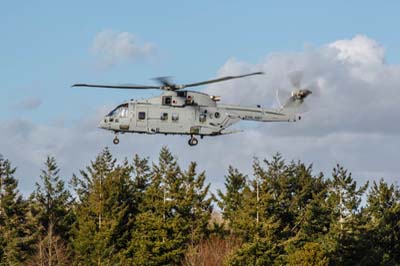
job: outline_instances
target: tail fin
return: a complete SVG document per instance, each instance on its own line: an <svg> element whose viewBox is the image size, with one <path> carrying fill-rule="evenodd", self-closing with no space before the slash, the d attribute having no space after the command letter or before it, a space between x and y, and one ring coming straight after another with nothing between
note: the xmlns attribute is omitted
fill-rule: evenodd
<svg viewBox="0 0 400 266"><path fill-rule="evenodd" d="M305 90L302 89L293 91L291 96L282 107L281 112L287 115L292 119L295 120L296 118L296 114L303 103L305 98L312 93L310 90L304 89Z"/></svg>

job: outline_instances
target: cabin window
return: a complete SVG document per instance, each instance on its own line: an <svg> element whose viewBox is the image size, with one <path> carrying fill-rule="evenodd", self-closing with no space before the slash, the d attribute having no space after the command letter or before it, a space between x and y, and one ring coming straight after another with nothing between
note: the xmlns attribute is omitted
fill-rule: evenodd
<svg viewBox="0 0 400 266"><path fill-rule="evenodd" d="M200 114L199 118L199 122L203 123L206 122L206 114L202 113L204 114Z"/></svg>
<svg viewBox="0 0 400 266"><path fill-rule="evenodd" d="M146 118L146 113L144 112L139 112L138 115L138 119L141 120L145 120Z"/></svg>
<svg viewBox="0 0 400 266"><path fill-rule="evenodd" d="M160 120L161 119L163 121L167 121L168 119L168 113L164 113L166 112L162 113L161 114Z"/></svg>
<svg viewBox="0 0 400 266"><path fill-rule="evenodd" d="M218 119L220 117L220 113L219 112L215 112L214 117Z"/></svg>
<svg viewBox="0 0 400 266"><path fill-rule="evenodd" d="M171 105L172 100L172 96L164 96L162 99L162 104L165 105L169 105L167 106Z"/></svg>
<svg viewBox="0 0 400 266"><path fill-rule="evenodd" d="M173 122L177 122L179 119L179 114L175 113L172 113L172 117L171 118Z"/></svg>

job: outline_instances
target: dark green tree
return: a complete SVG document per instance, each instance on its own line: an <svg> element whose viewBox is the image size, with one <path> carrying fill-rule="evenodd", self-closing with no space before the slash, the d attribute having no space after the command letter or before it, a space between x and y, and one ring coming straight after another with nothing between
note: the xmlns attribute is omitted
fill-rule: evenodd
<svg viewBox="0 0 400 266"><path fill-rule="evenodd" d="M106 147L97 157L85 171L82 170L80 179L74 176L72 183L78 196L76 210L76 222L74 226L74 235L73 244L76 257L76 264L81 265L118 265L119 262L128 242L132 225L131 218L135 210L135 204L133 196L135 193L133 183L130 176L132 172L132 166L126 161L121 165L116 166L116 161Z"/></svg>
<svg viewBox="0 0 400 266"><path fill-rule="evenodd" d="M65 188L65 184L59 175L59 169L54 157L47 157L45 164L45 168L40 176L41 183L36 183L36 188L31 197L31 202L32 212L39 230L37 232L38 236L37 253L34 260L38 265L65 265L69 264L70 251L68 247L71 229L74 219L72 208L72 198L70 192ZM62 262L61 260L62 253Z"/></svg>
<svg viewBox="0 0 400 266"><path fill-rule="evenodd" d="M392 185L388 185L382 178L378 183L374 181L367 198L367 208L365 213L369 220L369 231L368 238L370 246L368 252L370 254L369 259L375 263L375 265L400 265L400 190L398 186Z"/></svg>
<svg viewBox="0 0 400 266"><path fill-rule="evenodd" d="M188 171L183 172L178 165L176 160L165 146L160 153L158 165L153 164L152 174L150 178L150 183L144 194L143 202L140 207L140 212L136 218L135 229L132 235L132 239L130 247L127 253L127 263L135 265L178 265L183 258L188 245L198 241L206 234L207 224L209 220L211 211L211 200L208 196L209 185L204 186L205 177L204 173L197 175L195 170L196 166L193 162Z"/></svg>
<svg viewBox="0 0 400 266"><path fill-rule="evenodd" d="M208 226L213 208L212 207L212 198L209 191L210 187L210 184L205 184L206 176L204 172L197 174L196 170L197 164L191 161L187 171L184 171L181 176L182 179L175 181L172 187L171 195L175 200L175 204L171 206L174 213L178 218L182 224L181 228L186 229L182 232L189 236L190 236L189 243L192 244L197 244L202 239L207 237L208 233Z"/></svg>
<svg viewBox="0 0 400 266"><path fill-rule="evenodd" d="M0 265L8 266L11 265L21 265L33 252L33 246L34 242L33 233L33 226L29 217L29 209L28 202L23 199L17 188L18 186L18 180L14 177L16 169L11 166L11 163L0 155Z"/></svg>
<svg viewBox="0 0 400 266"><path fill-rule="evenodd" d="M330 215L329 206L325 203L327 195L327 184L322 175L312 176L312 165L307 166L300 162L287 164L278 153L269 161L264 159L265 169L257 159L253 162L254 176L249 191L244 190L243 199L243 209L234 213L247 217L247 236L242 239L245 243L232 257L228 262L233 265L253 264L258 265L280 265L288 263L287 258L288 254L294 254L304 249L304 245L310 241L321 241L321 236L329 230L329 221Z"/></svg>
<svg viewBox="0 0 400 266"><path fill-rule="evenodd" d="M338 164L333 170L332 177L329 186L328 199L328 203L331 209L330 229L326 236L326 248L331 254L330 260L333 265L367 265L363 259L365 256L365 244L362 240L365 233L365 223L361 206L361 200L368 186L368 182L359 188L356 182L350 173Z"/></svg>
<svg viewBox="0 0 400 266"><path fill-rule="evenodd" d="M249 185L247 183L247 177L238 171L238 169L229 166L228 170L228 174L225 178L225 191L218 190L217 192L219 199L217 202L222 212L223 218L230 233L237 236L244 237L248 229L249 218L246 212L246 207L245 209L244 204L249 202L246 199L250 191Z"/></svg>
<svg viewBox="0 0 400 266"><path fill-rule="evenodd" d="M248 191L244 190L244 202L242 211L237 212L247 218L247 232L243 239L244 243L242 247L235 252L229 259L228 263L231 265L273 265L284 252L282 243L283 235L290 226L283 223L290 218L287 214L290 203L285 197L287 180L287 167L284 161L278 153L271 162L264 160L268 168L264 169L261 164L256 158L253 163L254 177Z"/></svg>

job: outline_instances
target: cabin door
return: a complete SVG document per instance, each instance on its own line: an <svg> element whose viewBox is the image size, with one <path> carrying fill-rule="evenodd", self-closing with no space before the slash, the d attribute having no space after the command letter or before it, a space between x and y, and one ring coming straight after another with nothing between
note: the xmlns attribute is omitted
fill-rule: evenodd
<svg viewBox="0 0 400 266"><path fill-rule="evenodd" d="M136 127L137 131L142 132L147 132L148 130L148 119L149 113L148 115L148 110L147 106L144 106L136 105L136 114L135 112Z"/></svg>

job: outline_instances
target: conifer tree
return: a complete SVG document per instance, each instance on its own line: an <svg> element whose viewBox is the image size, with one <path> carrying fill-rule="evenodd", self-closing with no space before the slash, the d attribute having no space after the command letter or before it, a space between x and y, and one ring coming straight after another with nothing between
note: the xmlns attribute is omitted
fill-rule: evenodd
<svg viewBox="0 0 400 266"><path fill-rule="evenodd" d="M37 221L39 231L38 235L37 254L33 259L36 265L69 265L70 250L68 249L71 228L74 221L74 216L72 210L72 200L70 192L65 187L64 181L59 177L59 169L54 157L47 157L45 164L45 169L42 170L41 179L41 184L36 183L36 189L31 196L31 204L34 217Z"/></svg>
<svg viewBox="0 0 400 266"><path fill-rule="evenodd" d="M330 213L329 208L325 203L327 192L327 184L323 179L323 175L312 176L312 165L306 167L302 162L286 164L278 153L269 161L264 159L267 169L263 167L257 159L253 162L254 176L249 193L244 193L242 210L235 212L235 215L243 215L247 217L246 229L249 237L242 239L246 243L229 260L230 264L235 265L252 264L256 265L273 264L288 264L287 255L305 251L303 245L309 241L320 241L320 235L328 230ZM316 242L315 245L320 245Z"/></svg>
<svg viewBox="0 0 400 266"><path fill-rule="evenodd" d="M398 186L392 185L388 185L382 178L378 184L375 180L368 194L366 214L369 220L369 227L370 247L367 254L370 260L371 261L375 262L375 265L396 265L400 264L400 190Z"/></svg>
<svg viewBox="0 0 400 266"><path fill-rule="evenodd" d="M33 244L34 240L32 236L33 227L28 215L29 207L27 203L22 197L17 188L18 182L14 176L16 169L11 166L11 163L0 155L0 265L4 266L15 265L21 265L33 251Z"/></svg>
<svg viewBox="0 0 400 266"><path fill-rule="evenodd" d="M364 256L364 243L358 240L363 238L365 231L365 222L362 218L361 200L368 186L368 182L359 188L357 186L357 182L353 179L351 174L341 166L338 165L333 169L332 178L329 185L328 205L332 208L330 230L326 237L327 250L332 253L330 259L333 264L348 265L358 265Z"/></svg>
<svg viewBox="0 0 400 266"><path fill-rule="evenodd" d="M78 203L76 209L77 222L75 223L73 244L76 255L76 263L86 265L112 265L120 262L121 253L124 252L130 235L131 220L131 216L134 212L134 204L133 199L134 191L132 181L130 177L132 170L132 166L126 161L121 165L116 166L116 161L106 147L97 157L85 171L81 171L82 180L75 176L72 181L78 196Z"/></svg>
<svg viewBox="0 0 400 266"><path fill-rule="evenodd" d="M176 251L177 247L182 240L183 236L178 237L174 237L174 229L166 223L171 223L171 218L168 211L168 201L172 200L171 195L168 194L167 179L173 179L178 177L180 171L176 161L166 147L163 147L160 153L158 165L153 164L153 169L150 178L150 183L144 194L143 201L140 207L139 213L137 217L128 254L128 258L129 264L136 265L164 265L178 263L180 259L179 251Z"/></svg>
<svg viewBox="0 0 400 266"><path fill-rule="evenodd" d="M188 168L188 170L182 173L182 179L175 188L174 192L176 201L174 208L177 210L176 216L177 216L181 219L184 227L186 223L186 228L187 236L190 236L189 243L191 244L195 244L199 243L201 239L206 238L208 234L208 224L211 217L212 209L212 202L213 198L209 194L210 184L205 185L206 176L204 171L197 175L196 168L198 164L191 162Z"/></svg>
<svg viewBox="0 0 400 266"><path fill-rule="evenodd" d="M243 237L248 228L249 217L243 211L246 209L244 205L247 201L245 199L246 195L249 191L249 187L247 183L247 177L238 171L238 169L229 166L228 170L228 174L225 178L225 191L223 192L220 190L217 191L219 198L218 205L221 209L224 220L227 222L227 226L231 234Z"/></svg>
<svg viewBox="0 0 400 266"><path fill-rule="evenodd" d="M197 176L195 170L195 164L190 164L188 172L182 172L175 159L166 147L163 147L160 153L158 165L154 163L149 185L144 193L143 201L140 207L140 212L137 217L128 254L130 264L137 265L178 265L183 258L187 245L199 240L204 235L211 211L211 199L206 199L210 185L204 186L205 177L204 172Z"/></svg>
<svg viewBox="0 0 400 266"><path fill-rule="evenodd" d="M265 160L268 169L264 169L256 158L253 163L254 176L249 193L245 193L245 202L242 212L248 217L247 228L248 237L243 239L245 242L242 247L231 256L228 261L229 265L272 265L283 252L283 247L281 243L282 235L287 228L284 223L288 209L289 203L286 198L283 190L288 187L283 184L287 183L287 175L286 166L284 161L278 153L271 162Z"/></svg>

